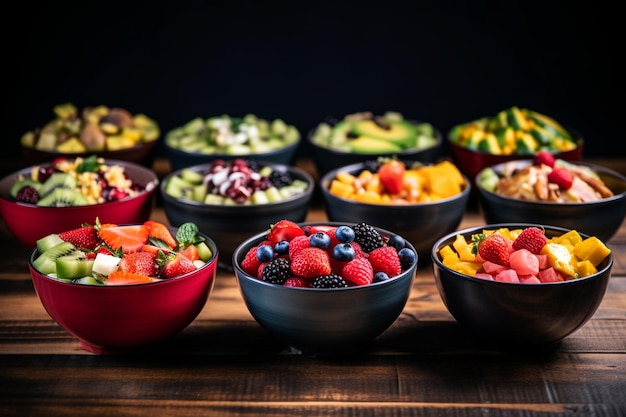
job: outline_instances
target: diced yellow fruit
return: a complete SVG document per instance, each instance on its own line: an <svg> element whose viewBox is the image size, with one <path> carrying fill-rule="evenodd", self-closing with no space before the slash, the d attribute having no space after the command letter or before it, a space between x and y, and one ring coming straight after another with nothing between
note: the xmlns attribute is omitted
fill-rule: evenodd
<svg viewBox="0 0 626 417"><path fill-rule="evenodd" d="M442 259L452 254L457 254L451 245L446 245L439 250L439 254Z"/></svg>
<svg viewBox="0 0 626 417"><path fill-rule="evenodd" d="M482 262L460 261L450 267L458 272L466 275L475 276L478 271L482 268Z"/></svg>
<svg viewBox="0 0 626 417"><path fill-rule="evenodd" d="M69 153L67 154L76 153L83 153L87 152L87 149L83 143L77 138L73 137L60 144L57 148L57 151L61 153Z"/></svg>
<svg viewBox="0 0 626 417"><path fill-rule="evenodd" d="M584 277L592 275L596 273L597 271L596 267L588 260L583 260L577 263L577 270L578 274L580 277Z"/></svg>
<svg viewBox="0 0 626 417"><path fill-rule="evenodd" d="M344 183L349 184L353 184L356 178L356 177L351 174L347 172L341 172L337 173L336 179Z"/></svg>
<svg viewBox="0 0 626 417"><path fill-rule="evenodd" d="M553 242L549 242L542 248L541 254L547 255L550 264L558 271L572 277L577 277L577 273L576 269L578 260L576 258L568 249L565 245Z"/></svg>
<svg viewBox="0 0 626 417"><path fill-rule="evenodd" d="M370 171L368 170L364 170L356 177L360 180L364 182L367 182L371 180L374 176L374 174Z"/></svg>
<svg viewBox="0 0 626 417"><path fill-rule="evenodd" d="M583 261L588 259L595 267L611 253L611 251L601 240L596 237L589 237L574 247L573 254L579 259Z"/></svg>
<svg viewBox="0 0 626 417"><path fill-rule="evenodd" d="M460 261L457 254L456 253L452 251L451 253L447 254L447 256L442 258L442 262L443 264L451 269L456 270L455 266L460 262Z"/></svg>
<svg viewBox="0 0 626 417"><path fill-rule="evenodd" d="M570 247L574 248L575 247L582 242L582 238L579 233L575 230L571 230L560 236L553 238L552 240L557 243L563 244Z"/></svg>
<svg viewBox="0 0 626 417"><path fill-rule="evenodd" d="M475 256L472 252L471 246L467 244L466 239L460 234L456 236L454 243L453 241L453 246L457 253L461 261L467 261L471 262L475 260Z"/></svg>
<svg viewBox="0 0 626 417"><path fill-rule="evenodd" d="M379 193L371 191L364 191L363 193L359 193L359 201L361 201L367 203L371 203L378 204L380 203L381 197Z"/></svg>
<svg viewBox="0 0 626 417"><path fill-rule="evenodd" d="M353 192L353 187L347 183L337 180L333 180L329 189L329 192L333 195L337 196L341 198L349 198Z"/></svg>
<svg viewBox="0 0 626 417"><path fill-rule="evenodd" d="M126 138L122 136L111 136L106 138L106 148L111 151L129 148L135 145L135 142Z"/></svg>
<svg viewBox="0 0 626 417"><path fill-rule="evenodd" d="M131 127L123 127L121 135L135 142L135 143L141 140L141 132L142 131L137 128Z"/></svg>

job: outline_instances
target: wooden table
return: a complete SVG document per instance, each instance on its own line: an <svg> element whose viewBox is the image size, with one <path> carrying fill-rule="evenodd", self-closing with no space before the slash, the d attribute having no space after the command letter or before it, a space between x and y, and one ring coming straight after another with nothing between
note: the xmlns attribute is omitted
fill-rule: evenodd
<svg viewBox="0 0 626 417"><path fill-rule="evenodd" d="M435 287L430 267L420 268L409 301L399 319L363 355L333 358L309 357L290 354L254 321L243 303L233 274L221 270L207 304L195 321L169 344L167 350L134 356L97 356L81 349L78 342L49 318L34 292L26 264L29 248L22 247L0 223L0 416L214 416L563 416L626 416L626 223L608 244L616 256L612 276L605 298L593 318L583 327L562 342L556 350L536 356L493 351L460 327L446 310ZM483 223L479 213L469 210L460 228ZM322 205L315 203L306 220L326 220ZM152 218L166 222L163 210L157 207Z"/></svg>

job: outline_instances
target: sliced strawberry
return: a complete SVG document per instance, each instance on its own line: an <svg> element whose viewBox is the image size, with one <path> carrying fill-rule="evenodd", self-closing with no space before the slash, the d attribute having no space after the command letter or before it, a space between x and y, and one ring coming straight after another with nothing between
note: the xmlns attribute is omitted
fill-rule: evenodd
<svg viewBox="0 0 626 417"><path fill-rule="evenodd" d="M268 234L267 238L274 244L281 241L291 241L294 237L306 235L302 228L298 224L294 222L289 220L283 219L272 225Z"/></svg>
<svg viewBox="0 0 626 417"><path fill-rule="evenodd" d="M112 272L108 277L106 281L106 285L119 285L136 284L153 282L155 280L151 277L131 272L123 271L119 271Z"/></svg>
<svg viewBox="0 0 626 417"><path fill-rule="evenodd" d="M572 187L573 181L573 177L571 172L567 168L563 167L555 167L552 171L548 176L548 181L557 185L562 189L566 190Z"/></svg>
<svg viewBox="0 0 626 417"><path fill-rule="evenodd" d="M118 265L118 270L122 271L135 273L147 276L156 276L159 271L156 261L156 254L140 251L139 252L129 253L122 258Z"/></svg>
<svg viewBox="0 0 626 417"><path fill-rule="evenodd" d="M143 225L124 225L120 226L110 225L102 225L98 231L99 236L108 246L114 250L121 249L123 253L130 253L140 251L147 242L149 235L149 230L147 226Z"/></svg>
<svg viewBox="0 0 626 417"><path fill-rule="evenodd" d="M95 250L101 242L96 229L94 226L85 226L79 228L59 233L59 236L62 240L70 242L76 246L77 248Z"/></svg>
<svg viewBox="0 0 626 417"><path fill-rule="evenodd" d="M143 223L148 227L149 233L149 238L158 239L164 242L171 249L175 248L178 243L177 241L165 224L153 220L149 220Z"/></svg>

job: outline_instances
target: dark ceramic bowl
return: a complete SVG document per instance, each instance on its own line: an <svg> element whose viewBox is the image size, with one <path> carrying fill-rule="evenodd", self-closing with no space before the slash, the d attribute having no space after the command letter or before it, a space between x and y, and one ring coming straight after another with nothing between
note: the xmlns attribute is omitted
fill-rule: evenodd
<svg viewBox="0 0 626 417"><path fill-rule="evenodd" d="M460 194L438 201L405 205L393 205L373 204L361 202L339 197L330 193L329 188L332 181L339 172L347 172L357 176L366 166L366 162L362 162L332 170L322 177L320 184L321 191L325 204L325 210L329 220L335 222L353 222L357 219L383 228L401 235L410 241L418 252L421 264L428 263L430 259L427 255L437 239L457 229L465 213L472 187L468 179L464 177L466 185Z"/></svg>
<svg viewBox="0 0 626 417"><path fill-rule="evenodd" d="M551 348L581 327L592 317L603 299L609 280L614 260L612 253L597 266L598 272L586 277L567 281L535 284L512 283L486 280L462 274L447 267L443 264L438 254L441 248L452 243L459 233L467 239L485 229L497 229L503 227L514 229L540 225L524 223L507 223L505 224L493 224L463 229L443 237L434 244L431 253L435 281L440 295L446 307L455 319L480 339L490 345L507 350L518 350L533 351ZM543 226L547 237L560 236L570 229L548 226ZM590 237L580 233L583 238Z"/></svg>
<svg viewBox="0 0 626 417"><path fill-rule="evenodd" d="M287 219L297 222L303 222L306 218L315 187L314 181L310 174L300 168L262 161L257 161L262 165L268 165L277 170L284 170L290 173L293 177L307 182L309 186L306 192L278 202L255 205L225 205L207 204L187 199L173 197L165 192L168 182L175 176L179 176L182 169L170 173L161 181L160 192L162 203L167 219L172 225L177 226L189 221L194 222L198 227L200 231L211 236L216 242L220 250L220 266L226 269L232 269L231 259L233 252L238 245L252 234L266 231L273 224L282 219ZM189 167L196 172L204 172L210 163Z"/></svg>
<svg viewBox="0 0 626 417"><path fill-rule="evenodd" d="M38 253L35 248L29 258L29 268L36 293L50 317L69 333L78 339L82 347L87 351L99 354L131 354L156 349L159 344L172 338L188 326L197 316L205 306L214 285L219 253L214 241L208 236L202 235L214 255L212 259L195 271L175 278L144 284L102 286L68 283L47 276L37 271L32 263Z"/></svg>
<svg viewBox="0 0 626 417"><path fill-rule="evenodd" d="M179 170L186 167L191 167L209 163L219 159L227 161L239 158L255 159L261 161L285 165L290 165L294 161L296 152L301 141L297 141L277 150L271 152L263 153L240 155L231 155L222 153L208 154L188 152L170 146L165 143L163 144L165 155L169 161L173 170Z"/></svg>
<svg viewBox="0 0 626 417"><path fill-rule="evenodd" d="M393 153L358 153L338 150L318 145L312 140L314 131L309 132L307 144L310 148L317 171L320 177L333 170L349 165L360 163L366 160L376 159L379 157L397 157L398 159L410 161L418 161L424 163L431 163L437 160L440 154L442 145L442 133L437 129L433 127L437 141L433 145L426 147L408 149L401 152ZM414 121L411 123L419 123Z"/></svg>
<svg viewBox="0 0 626 417"><path fill-rule="evenodd" d="M38 239L49 234L69 230L83 223L93 224L97 217L101 223L113 223L120 224L141 223L149 219L153 208L159 181L155 173L146 167L130 162L114 160L106 160L107 165L118 165L123 166L127 177L144 186L145 190L136 196L113 202L99 204L67 207L40 207L33 204L28 204L17 202L10 196L10 188L20 175L28 176L34 167L24 168L9 175L0 180L0 212L8 229L20 242L29 247L33 247ZM47 167L49 164L39 164Z"/></svg>
<svg viewBox="0 0 626 417"><path fill-rule="evenodd" d="M481 212L487 223L517 223L530 221L537 223L557 226L575 230L597 237L606 242L618 231L626 216L626 177L617 172L604 167L593 164L578 162L577 165L584 165L595 171L615 196L592 202L576 203L561 203L525 200L499 195L484 188L479 180L481 173L476 178L475 187L478 191ZM532 164L532 160L522 160L509 163L499 164L490 167L499 175L503 174L505 167L510 168L512 163L515 167L521 168Z"/></svg>
<svg viewBox="0 0 626 417"><path fill-rule="evenodd" d="M247 252L265 238L265 232L246 239L235 251L232 260L239 288L248 309L257 322L279 340L285 343L293 352L308 355L326 355L351 353L366 350L378 335L391 326L400 315L408 299L417 269L416 262L399 276L387 281L361 286L331 289L299 288L276 285L258 279L245 273L239 265ZM337 226L344 223L327 223L301 223L301 225L322 225ZM392 232L375 228L385 236L390 236ZM414 250L411 244L407 242L405 246Z"/></svg>

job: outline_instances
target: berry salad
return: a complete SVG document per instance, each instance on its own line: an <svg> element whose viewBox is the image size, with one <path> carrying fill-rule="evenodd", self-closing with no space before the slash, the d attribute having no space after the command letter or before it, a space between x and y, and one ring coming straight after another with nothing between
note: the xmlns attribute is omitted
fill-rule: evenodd
<svg viewBox="0 0 626 417"><path fill-rule="evenodd" d="M283 219L271 226L264 240L248 250L240 264L241 269L250 275L273 284L293 287L316 288L336 288L362 286L393 279L412 266L417 262L417 253L407 245L402 237L395 235L387 237L382 235L372 226L362 222L354 225L327 226L321 225L309 225L301 226L289 220Z"/></svg>
<svg viewBox="0 0 626 417"><path fill-rule="evenodd" d="M48 165L34 166L29 175L20 175L10 189L10 194L17 202L33 204L44 207L62 207L90 205L112 202L135 196L147 188L143 185L137 183L127 176L123 166L107 164L105 160L94 155L87 158L78 157L74 159L58 158Z"/></svg>
<svg viewBox="0 0 626 417"><path fill-rule="evenodd" d="M536 284L566 281L577 279L592 275L598 272L596 267L612 252L598 237L583 238L575 229L559 236L547 237L544 229L537 227L530 227L522 229L486 229L479 233L472 235L469 239L459 234L453 242L439 249L438 254L444 265L460 273L482 279L513 283Z"/></svg>
<svg viewBox="0 0 626 417"><path fill-rule="evenodd" d="M45 236L37 241L37 252L32 262L32 267L41 273L56 279L70 283L97 285L121 285L149 283L178 277L195 271L213 258L214 254L194 223L184 223L174 233L164 224L157 221L149 220L141 224L121 225L106 223L100 224L97 218L94 225L82 225L78 228Z"/></svg>
<svg viewBox="0 0 626 417"><path fill-rule="evenodd" d="M296 178L288 171L261 164L256 161L241 158L237 158L229 161L219 159L212 162L202 171L191 168L183 168L179 173L172 176L168 180L164 190L167 194L175 198L181 198L207 204L220 205L264 204L281 201L306 191L309 187L309 183L302 179Z"/></svg>

